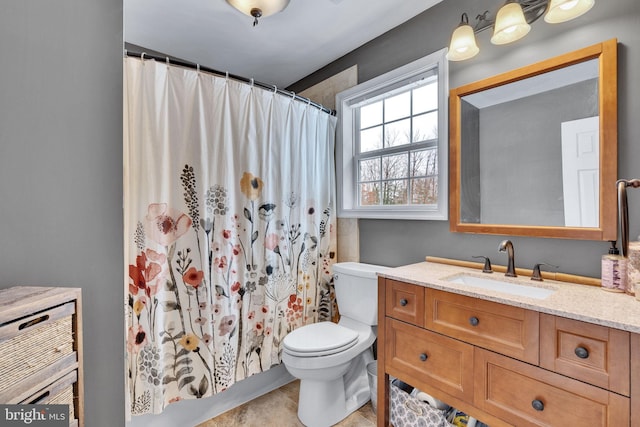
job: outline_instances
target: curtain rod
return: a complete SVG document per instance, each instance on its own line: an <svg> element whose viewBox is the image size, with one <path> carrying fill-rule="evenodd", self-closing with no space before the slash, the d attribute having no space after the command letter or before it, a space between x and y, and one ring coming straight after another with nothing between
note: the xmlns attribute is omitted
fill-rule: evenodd
<svg viewBox="0 0 640 427"><path fill-rule="evenodd" d="M297 95L293 92L278 88L276 85L271 85L251 79L236 75L227 72L223 72L201 65L172 58L155 55L144 52L131 52L125 50L125 56L137 57L143 59L153 59L151 60L166 62L170 64L192 69L203 71L220 76L229 78L246 83L250 83L263 89L270 90L282 95L290 97L298 101L304 102L317 108L326 113L332 115L336 114L335 110L332 110L307 98Z"/></svg>

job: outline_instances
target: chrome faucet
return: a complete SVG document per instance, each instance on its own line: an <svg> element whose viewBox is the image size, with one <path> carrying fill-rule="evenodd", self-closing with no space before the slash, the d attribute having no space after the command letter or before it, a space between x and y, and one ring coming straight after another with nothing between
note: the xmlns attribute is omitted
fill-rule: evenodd
<svg viewBox="0 0 640 427"><path fill-rule="evenodd" d="M518 277L515 271L514 258L514 250L512 242L509 240L503 240L499 245L498 252L507 252L508 258L508 263L507 270L504 276L511 277Z"/></svg>

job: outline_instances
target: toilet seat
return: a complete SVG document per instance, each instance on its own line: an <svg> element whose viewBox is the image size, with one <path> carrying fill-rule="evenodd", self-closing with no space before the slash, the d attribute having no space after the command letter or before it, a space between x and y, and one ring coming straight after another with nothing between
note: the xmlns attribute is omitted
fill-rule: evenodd
<svg viewBox="0 0 640 427"><path fill-rule="evenodd" d="M332 322L325 321L304 326L293 331L284 338L283 346L285 352L291 355L301 357L314 357L330 355L344 351L354 346L358 341L358 332Z"/></svg>

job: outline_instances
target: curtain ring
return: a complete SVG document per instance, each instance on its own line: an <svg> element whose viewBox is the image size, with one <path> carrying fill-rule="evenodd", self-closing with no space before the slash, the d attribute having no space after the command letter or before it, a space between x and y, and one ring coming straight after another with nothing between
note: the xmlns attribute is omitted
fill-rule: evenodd
<svg viewBox="0 0 640 427"><path fill-rule="evenodd" d="M225 73L225 78L227 81L229 77L229 73L227 70Z"/></svg>
<svg viewBox="0 0 640 427"><path fill-rule="evenodd" d="M277 86L275 85L273 85L274 89L274 94L277 94Z"/></svg>
<svg viewBox="0 0 640 427"><path fill-rule="evenodd" d="M144 60L145 52L142 52L140 57L143 62L144 62Z"/></svg>
<svg viewBox="0 0 640 427"><path fill-rule="evenodd" d="M307 98L308 104L309 107L311 104L311 99L309 98Z"/></svg>
<svg viewBox="0 0 640 427"><path fill-rule="evenodd" d="M196 64L196 68L198 75L200 72L200 64Z"/></svg>
<svg viewBox="0 0 640 427"><path fill-rule="evenodd" d="M291 92L292 100L295 100L296 96L295 92L291 91L293 92Z"/></svg>
<svg viewBox="0 0 640 427"><path fill-rule="evenodd" d="M254 78L251 78L250 83L251 87L255 86L254 85Z"/></svg>

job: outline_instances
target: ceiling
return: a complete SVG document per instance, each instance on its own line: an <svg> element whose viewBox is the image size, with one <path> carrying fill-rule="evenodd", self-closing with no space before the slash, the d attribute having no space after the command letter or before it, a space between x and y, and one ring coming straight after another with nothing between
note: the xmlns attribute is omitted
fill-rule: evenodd
<svg viewBox="0 0 640 427"><path fill-rule="evenodd" d="M419 14L442 0L293 0L283 12L264 18L253 28L253 18L238 12L224 0L124 0L124 30L126 42L188 61L283 88L288 86L371 40Z"/></svg>

